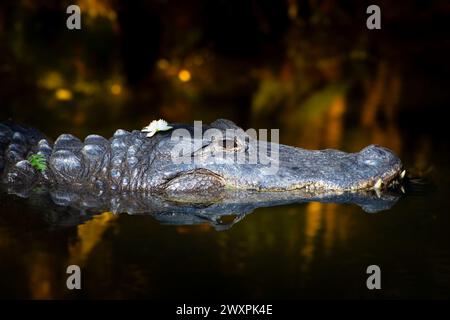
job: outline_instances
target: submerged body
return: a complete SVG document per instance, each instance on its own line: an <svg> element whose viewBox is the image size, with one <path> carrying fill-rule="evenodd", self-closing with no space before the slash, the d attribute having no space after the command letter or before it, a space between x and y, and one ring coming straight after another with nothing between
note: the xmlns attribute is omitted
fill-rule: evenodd
<svg viewBox="0 0 450 320"><path fill-rule="evenodd" d="M182 142L192 146L192 155L196 160L189 163L174 163L171 153L177 142L172 139L171 131L158 133L151 137L140 131L129 132L118 129L110 140L97 135L90 135L82 141L70 134L63 134L53 143L38 131L12 124L0 124L0 170L3 183L28 186L38 183L53 186L66 186L73 190L88 190L98 193L152 192L195 202L198 197L215 198L225 190L286 191L300 190L313 194L334 193L338 194L342 192L383 188L391 184L402 176L402 162L391 150L375 145L371 145L356 153L347 153L336 150L309 150L283 145L275 145L279 151L277 162L278 170L272 174L267 174L268 165L260 162L252 163L238 163L230 157L222 161L216 161L219 154L241 154L246 155L251 152L253 139L231 121L220 119L208 125L203 126L202 130L214 129L224 132L231 129L236 130L232 144L204 137ZM39 154L45 159L46 169L41 171L35 168L28 159L31 154ZM189 132L194 130L193 126L183 125L173 125L174 128L182 128Z"/></svg>

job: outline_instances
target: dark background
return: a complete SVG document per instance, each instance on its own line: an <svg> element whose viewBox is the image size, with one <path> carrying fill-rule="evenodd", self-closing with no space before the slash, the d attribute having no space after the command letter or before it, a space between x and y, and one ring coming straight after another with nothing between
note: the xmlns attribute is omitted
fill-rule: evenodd
<svg viewBox="0 0 450 320"><path fill-rule="evenodd" d="M55 230L42 222L42 217L50 215L52 208L30 206L27 200L1 195L0 237L0 297L37 298L130 298L134 297L193 298L329 298L448 298L450 290L449 188L448 115L450 100L450 3L446 1L302 1L298 0L264 1L221 0L168 1L80 0L82 30L67 30L65 9L72 1L0 1L0 121L8 118L37 128L53 138L66 131L82 138L92 132L110 137L116 129L139 129L160 117L170 122L212 121L218 118L228 118L245 128L279 128L282 143L308 148L336 148L353 152L371 143L377 143L392 149L400 156L413 181L428 181L411 186L404 197L389 211L374 215L366 214L357 206L313 203L257 210L227 231L217 232L207 224L192 226L162 226L151 217L102 213L84 224ZM65 268L71 262L83 267L83 291L67 292ZM365 286L365 268L371 264L380 264L383 274L382 291L370 292ZM369 4L380 5L382 17L382 30L368 30L366 9Z"/></svg>

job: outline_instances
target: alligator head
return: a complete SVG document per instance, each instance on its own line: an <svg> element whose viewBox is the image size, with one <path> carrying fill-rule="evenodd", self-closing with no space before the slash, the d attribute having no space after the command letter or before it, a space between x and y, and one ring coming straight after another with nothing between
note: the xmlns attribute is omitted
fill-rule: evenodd
<svg viewBox="0 0 450 320"><path fill-rule="evenodd" d="M205 194L226 189L234 189L264 191L282 191L301 190L316 194L385 188L402 176L402 162L391 150L375 145L371 145L356 153L347 153L331 149L314 151L278 144L273 142L267 143L257 140L230 121L218 119L209 126L203 126L203 135L199 138L191 135L194 127L183 127L190 135L183 134L183 139L174 139L175 134L165 134L159 138L157 149L160 156L153 159L151 175L148 179L165 191L173 194L198 193ZM173 151L186 153L174 162Z"/></svg>

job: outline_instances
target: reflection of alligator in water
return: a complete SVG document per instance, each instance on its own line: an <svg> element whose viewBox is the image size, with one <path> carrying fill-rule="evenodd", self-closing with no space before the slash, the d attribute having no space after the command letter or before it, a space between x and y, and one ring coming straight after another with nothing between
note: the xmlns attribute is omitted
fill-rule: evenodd
<svg viewBox="0 0 450 320"><path fill-rule="evenodd" d="M220 199L216 199L212 202L202 199L198 202L183 202L165 197L160 194L138 193L125 193L117 194L105 193L100 197L95 194L64 189L44 190L30 190L25 193L10 186L8 192L27 199L35 206L46 209L46 222L54 227L75 225L90 219L93 215L106 211L111 211L116 213L141 214L150 215L163 224L182 225L191 225L203 223L209 223L219 230L227 229L244 218L248 214L261 207L267 207L315 201L327 203L349 203L359 205L365 212L376 212L389 209L397 202L400 196L394 192L386 192L378 193L370 191L344 192L340 194L335 193L316 195L300 190L281 192L261 192L240 190L236 191L227 190L223 192Z"/></svg>
<svg viewBox="0 0 450 320"><path fill-rule="evenodd" d="M235 157L223 157L224 154L249 156L254 150L255 140L230 121L220 119L209 125L203 125L202 130L215 129L223 133L227 140L219 141L202 134L200 138L193 134L191 138L182 142L190 146L195 161L182 163L172 161L172 151L178 142L171 138L171 132L160 132L150 138L140 131L129 132L119 129L110 140L97 135L89 135L83 142L71 135L63 134L53 143L38 131L10 123L0 124L0 169L3 183L11 189L24 193L37 185L42 185L51 191L54 202L65 205L115 211L163 213L169 212L177 214L181 223L183 218L195 220L206 215L211 222L226 211L241 216L257 207L305 201L349 202L359 204L364 210L372 212L389 208L398 199L384 191L402 177L402 162L388 149L373 145L367 147L357 153L347 153L332 149L313 151L271 143L270 148L278 148L277 169L276 174L267 174L269 165L258 157L255 163L239 163ZM35 168L27 159L32 154L42 155L47 167L43 172ZM195 127L187 125L173 125L194 134ZM229 129L233 130L232 143L229 143ZM160 220L164 219L164 214L157 214Z"/></svg>

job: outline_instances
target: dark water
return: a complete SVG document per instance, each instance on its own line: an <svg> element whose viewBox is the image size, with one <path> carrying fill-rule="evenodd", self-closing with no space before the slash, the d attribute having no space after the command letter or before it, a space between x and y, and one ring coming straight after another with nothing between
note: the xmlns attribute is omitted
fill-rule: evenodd
<svg viewBox="0 0 450 320"><path fill-rule="evenodd" d="M355 4L348 7L311 5L310 12L290 1L254 8L240 3L209 5L197 0L196 6L158 2L132 7L121 1L82 1L85 25L80 33L67 32L64 26L65 8L58 4L42 5L41 0L0 6L0 121L10 118L37 128L53 139L66 131L83 138L92 132L110 137L117 128L138 129L161 117L171 122L213 121L217 118L228 118L245 128L279 128L281 143L312 149L333 148L354 152L373 142L388 147L400 156L412 179L405 187L405 192L390 210L369 214L356 205L313 202L255 209L228 229L219 232L208 221L193 225L165 225L150 215L114 214L110 212L83 212L51 204L38 190L28 199L0 191L0 298L7 298L221 298L420 298L450 298L450 155L447 142L450 75L448 32L442 26L449 24L445 9L436 0L422 7L384 4L389 12L380 32L367 32L361 13L366 10ZM82 267L82 291L69 291L66 287L66 267L72 263ZM369 291L366 286L366 267L374 264L381 267L381 290ZM223 217L230 224L234 216Z"/></svg>

